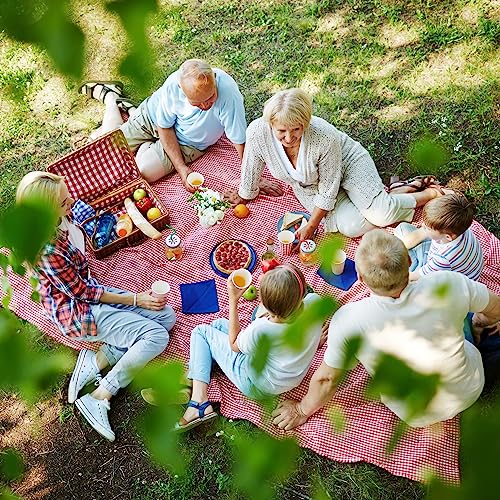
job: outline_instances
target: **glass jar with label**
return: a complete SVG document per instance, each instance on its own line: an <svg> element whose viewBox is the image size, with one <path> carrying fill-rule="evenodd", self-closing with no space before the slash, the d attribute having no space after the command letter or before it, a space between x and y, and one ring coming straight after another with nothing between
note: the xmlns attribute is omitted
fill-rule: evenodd
<svg viewBox="0 0 500 500"><path fill-rule="evenodd" d="M181 240L178 235L173 233L165 238L165 253L167 260L172 261L179 260L182 258L184 250L181 244Z"/></svg>
<svg viewBox="0 0 500 500"><path fill-rule="evenodd" d="M304 265L309 266L316 264L316 247L317 249L316 243L312 240L306 240L301 243L300 248L299 257L301 261Z"/></svg>

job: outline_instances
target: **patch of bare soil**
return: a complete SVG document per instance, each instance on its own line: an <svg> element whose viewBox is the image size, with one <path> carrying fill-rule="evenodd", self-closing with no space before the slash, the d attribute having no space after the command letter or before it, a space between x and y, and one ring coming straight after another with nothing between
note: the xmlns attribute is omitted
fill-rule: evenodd
<svg viewBox="0 0 500 500"><path fill-rule="evenodd" d="M118 437L117 442L111 443L102 438L88 426L73 407L65 404L66 394L61 393L30 408L13 394L0 398L0 449L14 446L21 454L25 462L26 472L20 480L9 485L13 492L28 500L55 499L74 500L125 499L137 498L133 493L137 482L150 483L164 478L167 473L153 466L147 452L133 429L133 422L143 406L136 395L124 391L114 399L110 415L110 422Z"/></svg>

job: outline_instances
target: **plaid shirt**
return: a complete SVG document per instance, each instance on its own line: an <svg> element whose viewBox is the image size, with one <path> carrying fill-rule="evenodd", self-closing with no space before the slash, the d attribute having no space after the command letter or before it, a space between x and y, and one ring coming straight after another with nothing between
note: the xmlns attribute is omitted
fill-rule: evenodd
<svg viewBox="0 0 500 500"><path fill-rule="evenodd" d="M52 321L56 324L63 334L72 337L77 337L89 335L95 336L97 333L95 321L91 312L91 304L98 303L104 291L104 287L89 275L88 264L85 255L70 242L66 231L58 229L58 236L44 247L40 260L34 271L40 282L39 290L42 305L48 313Z"/></svg>

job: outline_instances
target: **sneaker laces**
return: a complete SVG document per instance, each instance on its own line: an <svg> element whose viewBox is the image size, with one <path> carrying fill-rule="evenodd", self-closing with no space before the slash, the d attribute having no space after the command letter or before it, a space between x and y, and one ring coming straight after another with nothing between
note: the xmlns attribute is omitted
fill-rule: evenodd
<svg viewBox="0 0 500 500"><path fill-rule="evenodd" d="M99 386L101 381L103 378L103 377L100 372L98 372L95 377L95 380L94 384L95 386Z"/></svg>

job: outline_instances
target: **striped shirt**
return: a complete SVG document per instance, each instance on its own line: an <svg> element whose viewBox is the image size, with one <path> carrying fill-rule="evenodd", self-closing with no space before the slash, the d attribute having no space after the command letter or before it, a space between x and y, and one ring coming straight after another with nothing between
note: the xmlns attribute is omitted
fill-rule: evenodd
<svg viewBox="0 0 500 500"><path fill-rule="evenodd" d="M474 280L478 279L483 268L484 261L480 243L470 229L469 229L449 243L443 244L438 243L434 240L432 240L426 264L419 269L422 276L437 271L442 271L447 270L461 273Z"/></svg>

